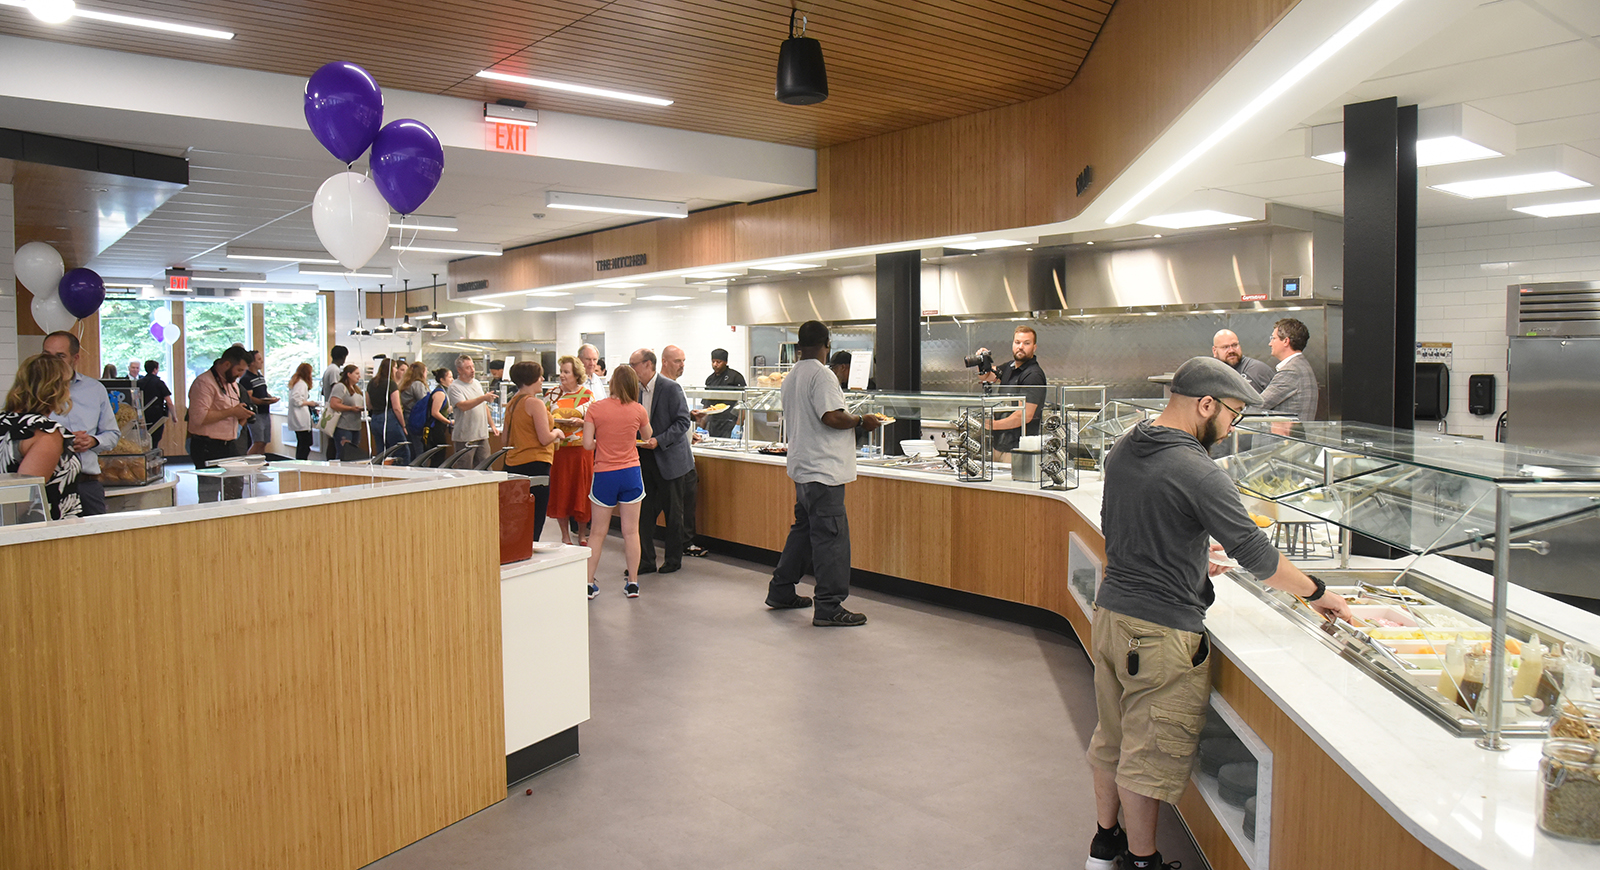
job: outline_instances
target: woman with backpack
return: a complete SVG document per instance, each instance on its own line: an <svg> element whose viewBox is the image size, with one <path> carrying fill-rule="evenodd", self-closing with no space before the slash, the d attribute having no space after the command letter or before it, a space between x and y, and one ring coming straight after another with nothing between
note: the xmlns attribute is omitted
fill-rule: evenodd
<svg viewBox="0 0 1600 870"><path fill-rule="evenodd" d="M410 452L412 457L420 456L424 450L423 429L426 423L426 409L419 415L416 411L417 404L428 396L428 370L421 361L411 363L402 376L399 386L402 417L406 422L407 435L410 442Z"/></svg>
<svg viewBox="0 0 1600 870"><path fill-rule="evenodd" d="M450 447L453 422L450 416L447 391L453 380L453 375L448 368L439 368L432 371L436 382L434 387L417 405L413 410L414 415L420 407L423 416L418 428L422 432L423 447L428 450L437 447Z"/></svg>
<svg viewBox="0 0 1600 870"><path fill-rule="evenodd" d="M508 401L504 417L507 436L510 448L505 458L506 473L525 475L537 481L529 485L535 501L535 521L533 541L540 540L547 510L550 490L549 476L559 434L552 425L551 416L542 399L542 366L535 362L518 362L511 367L510 378L519 389Z"/></svg>

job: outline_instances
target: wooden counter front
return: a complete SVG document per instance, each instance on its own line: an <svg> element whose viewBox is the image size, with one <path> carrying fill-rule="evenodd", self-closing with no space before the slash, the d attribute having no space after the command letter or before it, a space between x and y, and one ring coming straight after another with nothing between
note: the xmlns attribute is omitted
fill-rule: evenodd
<svg viewBox="0 0 1600 870"><path fill-rule="evenodd" d="M358 868L505 797L505 760L497 534L495 484L490 482L345 500L239 507L233 514L95 533L87 520L78 535L0 546L0 866L15 868ZM480 518L406 547L402 530L442 517Z"/></svg>

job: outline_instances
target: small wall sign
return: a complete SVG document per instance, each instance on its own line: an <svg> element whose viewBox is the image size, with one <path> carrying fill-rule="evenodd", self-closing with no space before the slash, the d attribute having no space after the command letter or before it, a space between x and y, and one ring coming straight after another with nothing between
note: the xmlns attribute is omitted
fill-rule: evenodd
<svg viewBox="0 0 1600 870"><path fill-rule="evenodd" d="M596 271L605 271L647 266L647 254L641 253L594 261Z"/></svg>

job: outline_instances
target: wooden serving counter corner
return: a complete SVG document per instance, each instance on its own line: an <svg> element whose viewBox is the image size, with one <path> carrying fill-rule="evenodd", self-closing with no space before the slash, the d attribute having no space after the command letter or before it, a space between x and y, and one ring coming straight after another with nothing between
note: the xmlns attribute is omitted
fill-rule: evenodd
<svg viewBox="0 0 1600 870"><path fill-rule="evenodd" d="M1089 619L1067 588L1067 533L1074 532L1104 564L1104 540L1097 527L1073 506L1071 496L1008 483L964 484L951 479L864 467L846 491L854 569L1039 608L1065 618L1086 648L1090 642ZM1454 866L1414 837L1224 654L1213 669L1214 687L1272 751L1277 777L1272 790L1272 870L1344 870L1351 868L1405 867L1432 870ZM793 515L794 491L781 459L700 451L697 455L699 486L697 523L701 535L769 551L781 551ZM1177 808L1214 870L1250 870L1197 789L1189 788ZM1080 500L1098 505L1097 494Z"/></svg>
<svg viewBox="0 0 1600 870"><path fill-rule="evenodd" d="M358 868L504 798L506 780L501 665L500 575L496 526L497 485L487 475L484 482L438 481L293 494L51 524L29 535L5 534L0 541L0 866L11 868ZM409 540L404 533L452 517L472 518L405 547L379 544Z"/></svg>

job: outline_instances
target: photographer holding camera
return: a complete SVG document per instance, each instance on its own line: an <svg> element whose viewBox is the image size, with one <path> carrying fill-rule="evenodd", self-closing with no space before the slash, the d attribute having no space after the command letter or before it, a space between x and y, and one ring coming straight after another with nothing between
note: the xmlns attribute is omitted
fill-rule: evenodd
<svg viewBox="0 0 1600 870"><path fill-rule="evenodd" d="M1036 435L1040 434L1039 405L1043 402L1044 390L1028 388L1046 386L1046 377L1035 357L1038 335L1033 327L1018 324L1013 334L1012 359L996 368L989 350L981 347L976 355L966 358L966 366L979 368L979 379L987 385L996 383L1013 389L1003 389L1001 394L1022 396L1026 399L1025 409L994 420L994 451L1007 453L1015 450L1023 434Z"/></svg>

